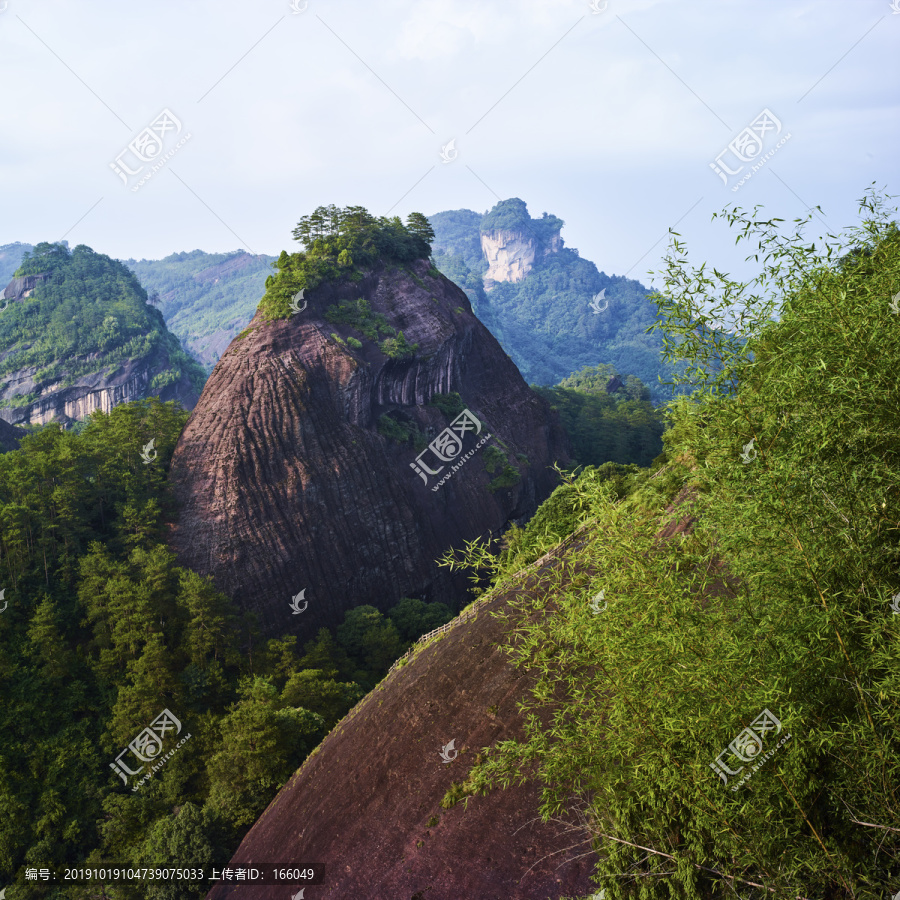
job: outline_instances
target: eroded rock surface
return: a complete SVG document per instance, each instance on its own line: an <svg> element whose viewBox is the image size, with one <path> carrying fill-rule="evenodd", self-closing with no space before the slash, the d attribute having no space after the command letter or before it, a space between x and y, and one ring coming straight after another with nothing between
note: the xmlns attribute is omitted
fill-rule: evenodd
<svg viewBox="0 0 900 900"><path fill-rule="evenodd" d="M266 323L258 312L246 334L235 339L217 364L175 450L170 477L182 510L172 541L182 563L213 579L242 609L256 611L266 634L294 631L306 641L319 625L338 625L347 609L366 603L386 610L404 595L443 601L455 608L468 601L466 580L435 564L445 552L479 536L497 536L508 524L530 516L556 483L552 462L567 460L565 438L555 414L528 388L515 366L474 314L464 293L421 259L407 269L381 266L358 282L327 283L305 293L306 308L287 319ZM435 395L456 392L483 428L464 433L461 455L443 464L431 453L379 434L379 416L391 414L395 426L418 431L429 443L446 430L454 417L429 404ZM350 326L333 324L324 317L329 306L363 298L417 349L406 358L391 358L372 340ZM309 607L295 616L289 601L302 590ZM416 458L437 475L415 471Z"/></svg>

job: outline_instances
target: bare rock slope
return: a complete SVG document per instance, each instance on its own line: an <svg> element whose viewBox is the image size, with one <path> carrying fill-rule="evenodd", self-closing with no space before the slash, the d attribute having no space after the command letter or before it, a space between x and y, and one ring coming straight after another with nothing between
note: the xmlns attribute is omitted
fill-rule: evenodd
<svg viewBox="0 0 900 900"><path fill-rule="evenodd" d="M521 715L515 705L526 693L529 679L511 664L503 648L508 639L499 621L490 615L506 605L509 593L498 593L479 602L475 616L454 622L446 634L419 650L407 664L395 668L332 732L276 797L245 838L229 865L233 868L272 864L320 863L325 867L323 882L305 889L307 900L342 900L353 897L381 900L553 900L565 896L585 896L595 891L589 877L595 861L586 832L573 820L543 824L538 816L539 790L533 783L468 798L444 810L440 802L454 782L463 782L480 748L523 735ZM211 891L207 900L268 900L291 895L297 888L221 884ZM560 556L554 553L514 586L517 592L531 590L545 569L560 566ZM456 756L444 763L440 752L452 739ZM576 550L585 536L569 542Z"/></svg>

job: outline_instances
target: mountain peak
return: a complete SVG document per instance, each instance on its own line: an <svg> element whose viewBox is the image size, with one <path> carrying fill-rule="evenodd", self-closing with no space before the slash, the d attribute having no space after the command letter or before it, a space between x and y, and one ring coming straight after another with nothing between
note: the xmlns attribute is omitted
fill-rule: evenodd
<svg viewBox="0 0 900 900"><path fill-rule="evenodd" d="M480 226L482 251L488 263L488 269L483 278L484 288L489 291L497 282L521 282L540 260L561 250L564 242L559 233L565 222L557 217L544 212L542 218L534 219L529 215L526 203L517 197L500 202L483 217Z"/></svg>
<svg viewBox="0 0 900 900"><path fill-rule="evenodd" d="M529 389L511 360L472 312L466 295L422 258L403 265L385 260L305 288L296 313L270 318L263 302L248 329L235 339L217 364L176 448L171 468L173 485L183 508L173 541L183 563L215 578L218 586L244 608L256 611L267 634L337 624L348 608L368 603L384 610L398 596L425 597L457 606L465 591L465 578L448 573L434 562L445 552L479 536L498 535L513 521L530 514L553 487L552 460L567 459L563 430L548 405ZM291 268L281 259L280 285L269 284L270 310L289 296ZM294 619L288 600L304 588L310 609Z"/></svg>
<svg viewBox="0 0 900 900"><path fill-rule="evenodd" d="M182 350L177 339L169 332L159 311L148 305L146 292L125 265L82 244L70 250L65 242L42 243L22 253L19 266L3 292L4 305L0 319L0 418L13 424L43 424L55 419L65 426L99 409L106 411L122 403L158 394L164 400L177 400L191 409L204 379L201 367Z"/></svg>

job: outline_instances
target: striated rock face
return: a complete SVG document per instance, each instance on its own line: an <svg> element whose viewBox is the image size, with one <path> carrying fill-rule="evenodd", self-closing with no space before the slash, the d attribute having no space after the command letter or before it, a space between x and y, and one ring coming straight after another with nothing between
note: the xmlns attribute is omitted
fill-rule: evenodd
<svg viewBox="0 0 900 900"><path fill-rule="evenodd" d="M589 878L596 861L587 834L570 815L544 825L539 818L539 788L533 782L465 799L445 810L440 803L454 782L463 783L481 748L524 736L522 716L516 705L531 685L527 676L511 665L503 648L509 639L504 625L491 615L506 608L508 592L481 600L474 618L456 622L442 638L429 644L404 665L394 670L338 724L280 792L247 834L228 867L314 863L324 865L323 883L307 888L306 895L324 900L409 900L539 900L587 896L596 890ZM268 900L291 896L299 888L232 885L214 887L207 900ZM518 595L539 588L538 577L559 572L564 556L552 554L512 588ZM444 763L440 752L452 739L451 761Z"/></svg>
<svg viewBox="0 0 900 900"><path fill-rule="evenodd" d="M243 609L255 611L269 635L298 629L303 640L314 636L317 626L338 624L347 609L366 603L386 610L405 595L443 601L458 608L468 582L434 562L445 552L479 536L497 536L509 523L530 516L555 485L554 460L568 460L565 438L555 414L527 387L513 363L473 314L464 293L421 259L407 269L379 267L359 282L329 283L305 292L306 309L286 319L266 323L258 312L248 333L235 339L218 363L174 451L170 479L182 509L172 539L181 563L207 575ZM364 298L417 348L413 356L392 360L359 331L324 320L328 305ZM454 433L463 439L459 455L439 437L455 418L428 404L435 394L457 393L475 418ZM445 454L443 462L430 448L422 451L379 434L379 416L391 413L394 429L417 430ZM309 607L293 616L289 600L302 590ZM359 350L333 336L363 340Z"/></svg>
<svg viewBox="0 0 900 900"><path fill-rule="evenodd" d="M61 382L43 385L37 400L22 406L0 406L0 419L12 424L44 424L54 419L66 426L98 410L108 412L117 405L158 394L163 401L177 400L187 409L192 409L198 398L189 378L185 376L159 391L151 390L152 377L168 368L168 355L164 352L156 352L146 357L130 360L112 370L106 369L77 378L74 384L63 387ZM38 372L37 367L27 367L5 376L0 395L1 404L32 393L38 388L35 378ZM6 354L0 353L0 362Z"/></svg>

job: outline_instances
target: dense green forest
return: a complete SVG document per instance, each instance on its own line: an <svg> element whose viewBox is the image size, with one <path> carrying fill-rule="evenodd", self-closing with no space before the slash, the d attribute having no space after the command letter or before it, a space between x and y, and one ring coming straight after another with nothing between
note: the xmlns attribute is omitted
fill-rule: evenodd
<svg viewBox="0 0 900 900"><path fill-rule="evenodd" d="M779 219L764 221L735 208L723 214L742 240L753 243L762 274L748 285L689 266L683 244L667 265L665 293L658 296L670 355L685 360L691 394L672 401L659 471L615 472L616 487L596 468L567 478L524 530L513 530L499 559L478 542L444 563L492 573L494 587L519 586L518 572L581 527L580 549L563 551L565 580L552 565L535 589L512 591L510 656L536 683L525 702L526 737L484 751L465 782L454 784L443 805L536 776L542 784L544 820L567 811L584 823L598 859L596 889L608 899L812 898L882 900L900 888L900 578L900 320L891 302L900 290L900 229L872 191L862 201L863 225L810 243L802 236L812 214L783 235ZM695 326L709 301L740 308L744 342ZM691 532L660 541L660 528L689 514L699 518ZM663 511L679 491L695 500L667 517ZM599 611L590 604L602 589L606 605Z"/></svg>
<svg viewBox="0 0 900 900"><path fill-rule="evenodd" d="M210 372L218 358L218 350L223 332L232 338L252 319L264 290L265 279L270 274L274 256L251 256L242 251L227 253L211 253L195 250L190 252L175 253L159 260L124 260L125 264L137 275L150 297L162 313L170 330L177 336L184 346L197 356Z"/></svg>
<svg viewBox="0 0 900 900"><path fill-rule="evenodd" d="M587 366L609 364L640 379L650 388L652 400L658 404L671 400L673 365L661 357L662 341L658 334L646 332L660 317L647 289L637 281L599 271L594 263L580 257L576 249L563 248L544 257L547 240L565 224L558 217L544 213L541 218L530 218L524 200L514 198L500 202L484 216L470 210L445 211L428 218L434 230L433 259L438 269L465 290L477 316L497 338L529 383L548 386ZM520 283L502 282L485 292L482 279L488 268L481 249L480 234L493 229L512 230L534 239L538 249L533 270ZM596 315L589 304L604 289L605 311Z"/></svg>
<svg viewBox="0 0 900 900"><path fill-rule="evenodd" d="M385 615L369 605L350 610L334 634L324 627L301 642L295 633L263 642L252 615L243 615L205 579L177 566L163 539L174 511L166 487L166 466L188 415L174 404L153 399L94 414L79 435L51 424L23 439L21 449L0 455L0 567L7 606L0 620L0 884L11 884L24 867L114 861L136 864L224 865L265 806L334 724L385 675L389 666L418 636L449 620L454 614L442 604L403 599ZM115 771L113 761L167 707L191 737L138 791ZM120 886L105 889L112 900L201 896L180 885ZM16 886L16 897L88 897L87 889L42 887L33 883ZM145 464L140 452L153 439L159 456Z"/></svg>
<svg viewBox="0 0 900 900"><path fill-rule="evenodd" d="M122 264L81 244L72 250L59 243L41 243L25 254L15 276L45 274L47 278L37 283L31 296L9 304L0 317L0 347L3 351L0 378L28 367L37 367L34 392L5 401L9 404L27 404L38 398L42 385L60 382L65 387L78 377L162 350L168 354L169 367L156 375L150 389L158 391L187 374L199 393L206 376L199 364L181 349L176 338L167 329L161 313L147 304L147 295L132 272Z"/></svg>
<svg viewBox="0 0 900 900"><path fill-rule="evenodd" d="M572 445L572 457L576 465L599 466L608 462L648 467L663 449L664 413L652 405L650 390L634 375L620 377L612 365L587 367L551 388L531 387L557 410ZM611 378L623 386L611 392L606 391Z"/></svg>
<svg viewBox="0 0 900 900"><path fill-rule="evenodd" d="M427 219L420 213L410 213L405 225L399 217L374 217L363 206L340 207L319 207L311 214L302 218L293 232L294 237L304 247L302 251L292 254L283 251L276 262L277 274L266 279L266 292L259 307L268 319L285 318L291 314L290 304L293 296L302 289L313 288L326 280L345 277L358 282L362 277L362 270L381 261L401 264L429 257L434 233Z"/></svg>

